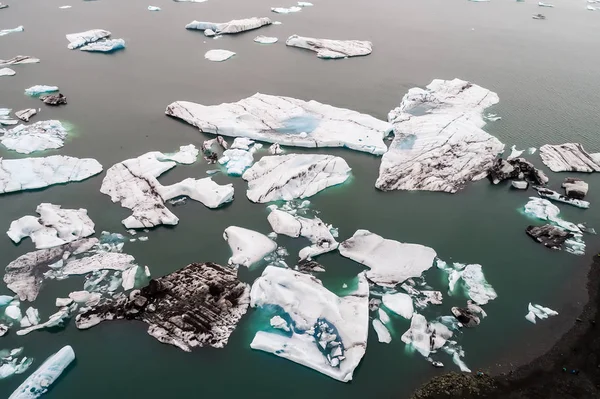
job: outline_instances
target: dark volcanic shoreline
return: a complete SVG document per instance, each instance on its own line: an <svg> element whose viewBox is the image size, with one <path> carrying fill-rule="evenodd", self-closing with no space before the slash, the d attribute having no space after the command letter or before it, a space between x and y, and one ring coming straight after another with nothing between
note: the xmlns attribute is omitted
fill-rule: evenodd
<svg viewBox="0 0 600 399"><path fill-rule="evenodd" d="M510 372L493 377L486 375L450 373L435 377L416 391L413 395L413 399L506 398L511 399L585 399L600 398L600 322L598 310L600 306L600 254L593 256L593 260L588 276L587 289L589 298L575 324L548 352L529 363Z"/></svg>

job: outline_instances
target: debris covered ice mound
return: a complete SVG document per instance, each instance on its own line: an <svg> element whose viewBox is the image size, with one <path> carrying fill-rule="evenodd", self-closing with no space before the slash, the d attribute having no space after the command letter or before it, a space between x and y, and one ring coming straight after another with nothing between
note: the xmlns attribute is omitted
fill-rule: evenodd
<svg viewBox="0 0 600 399"><path fill-rule="evenodd" d="M486 108L499 102L497 94L474 84L459 79L449 80L434 79L425 89L413 88L404 96L400 106L390 112L388 118L393 127L394 139L387 153L383 156L376 185L378 189L385 191L396 190L416 190L439 191L454 193L465 186L469 182L485 178L497 155L503 151L505 145L481 129L485 124L482 114Z"/></svg>
<svg viewBox="0 0 600 399"><path fill-rule="evenodd" d="M60 121L54 120L41 121L28 125L20 125L4 132L4 135L0 136L0 142L8 149L13 150L19 153L28 154L49 149L57 149L62 147L67 136L68 132L63 126ZM3 129L0 129L1 134Z"/></svg>
<svg viewBox="0 0 600 399"><path fill-rule="evenodd" d="M201 132L236 137L245 137L250 139L283 145L306 147L344 147L377 155L387 152L383 139L390 131L390 125L369 115L312 101L305 101L287 97L268 95L258 93L235 103L225 103L218 105L206 106L185 101L176 101L167 107L166 114L181 119L198 128Z"/></svg>
<svg viewBox="0 0 600 399"><path fill-rule="evenodd" d="M368 41L350 40L340 40L322 39L306 37L302 37L297 35L291 35L286 41L286 46L296 47L310 50L316 52L318 58L329 59L335 59L369 55L372 51L372 43Z"/></svg>
<svg viewBox="0 0 600 399"><path fill-rule="evenodd" d="M280 328L273 332L261 331L257 332L251 344L251 348L271 353L313 369L337 380L345 382L350 381L366 350L369 322L368 306L369 286L364 274L359 274L358 289L346 296L340 297L325 288L319 280L310 275L268 265L261 277L254 282L251 292L251 307L264 307L263 311L276 307L283 313L279 315L288 322L289 333L283 332Z"/></svg>

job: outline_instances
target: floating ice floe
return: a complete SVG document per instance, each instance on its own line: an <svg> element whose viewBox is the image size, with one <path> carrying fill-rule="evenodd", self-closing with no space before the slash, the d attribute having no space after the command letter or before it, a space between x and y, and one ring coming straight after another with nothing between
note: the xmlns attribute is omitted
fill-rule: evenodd
<svg viewBox="0 0 600 399"><path fill-rule="evenodd" d="M73 7L69 5L64 5L66 6L60 6L59 9L68 9Z"/></svg>
<svg viewBox="0 0 600 399"><path fill-rule="evenodd" d="M417 350L422 356L427 357L432 353L443 347L446 343L446 341L452 337L453 333L444 325L438 322L433 322L429 323L423 315L416 313L412 316L410 328L403 334L401 338L403 342Z"/></svg>
<svg viewBox="0 0 600 399"><path fill-rule="evenodd" d="M284 7L272 7L271 10L273 12L281 14L285 14L298 12L302 10L302 7L298 6L294 6L286 8Z"/></svg>
<svg viewBox="0 0 600 399"><path fill-rule="evenodd" d="M308 2L298 1L297 4L298 6L303 7L310 7L314 5L313 3Z"/></svg>
<svg viewBox="0 0 600 399"><path fill-rule="evenodd" d="M3 349L0 353L0 380L7 378L11 376L21 374L28 370L34 359L25 356L21 356L23 352L23 347L10 350Z"/></svg>
<svg viewBox="0 0 600 399"><path fill-rule="evenodd" d="M61 209L61 205L55 205L48 203L41 203L36 210L40 217L26 216L12 222L7 234L13 242L18 243L24 238L30 236L37 249L43 249L58 246L90 236L94 233L94 224L87 214L87 210L83 209Z"/></svg>
<svg viewBox="0 0 600 399"><path fill-rule="evenodd" d="M369 320L368 307L369 286L363 273L358 276L358 289L345 297L339 297L323 287L322 282L310 275L268 265L261 277L254 282L251 292L251 307L266 307L277 306L284 315L291 320L291 332L286 334L260 331L256 334L251 344L251 348L268 352L311 368L337 380L346 382L351 380L354 370L360 362L366 350Z"/></svg>
<svg viewBox="0 0 600 399"><path fill-rule="evenodd" d="M281 317L277 315L270 319L270 326L276 329L280 329L287 332L291 331L289 327L287 322Z"/></svg>
<svg viewBox="0 0 600 399"><path fill-rule="evenodd" d="M6 4L4 4L0 3L0 9L4 9L10 7Z"/></svg>
<svg viewBox="0 0 600 399"><path fill-rule="evenodd" d="M384 324L380 319L375 318L372 322L373 327L377 335L378 339L379 342L384 343L390 343L392 339L389 331Z"/></svg>
<svg viewBox="0 0 600 399"><path fill-rule="evenodd" d="M561 249L566 242L574 237L573 233L564 230L556 226L549 224L541 226L528 226L526 229L526 233L536 241L551 249Z"/></svg>
<svg viewBox="0 0 600 399"><path fill-rule="evenodd" d="M268 220L274 232L278 234L283 234L294 238L302 236L308 239L313 244L300 250L299 255L300 259L310 259L321 254L335 250L339 245L331 233L332 226L326 224L320 219L316 217L310 219L292 214L278 209L271 211L268 216Z"/></svg>
<svg viewBox="0 0 600 399"><path fill-rule="evenodd" d="M527 181L512 181L511 183L512 187L513 187L520 190L525 190L528 188L529 184Z"/></svg>
<svg viewBox="0 0 600 399"><path fill-rule="evenodd" d="M62 94L60 93L56 93L58 94L54 94L42 96L40 98L41 101L48 105L54 106L65 105L67 104L67 98Z"/></svg>
<svg viewBox="0 0 600 399"><path fill-rule="evenodd" d="M541 320L548 318L550 316L554 316L558 315L558 312L546 307L540 305L528 303L528 313L525 317L527 320L536 325L536 317Z"/></svg>
<svg viewBox="0 0 600 399"><path fill-rule="evenodd" d="M0 126L10 126L18 124L18 120L13 119L10 115L12 109L4 108L0 108ZM4 130L0 128L0 133L4 133Z"/></svg>
<svg viewBox="0 0 600 399"><path fill-rule="evenodd" d="M64 371L75 359L75 355L73 349L67 345L50 357L34 372L13 392L9 399L35 399L47 392L49 387L57 380Z"/></svg>
<svg viewBox="0 0 600 399"><path fill-rule="evenodd" d="M226 228L223 234L223 238L227 241L232 251L232 255L229 260L229 264L234 265L240 265L248 267L264 258L268 254L277 249L277 244L266 236L255 231L235 226L231 226Z"/></svg>
<svg viewBox="0 0 600 399"><path fill-rule="evenodd" d="M188 178L178 183L168 186L160 186L158 191L165 202L177 197L186 196L201 203L209 208L217 208L226 203L233 201L234 191L233 184L220 185L214 182L211 177L199 179ZM142 242L142 237L139 238Z"/></svg>
<svg viewBox="0 0 600 399"><path fill-rule="evenodd" d="M260 43L263 44L272 44L277 42L279 38L275 37L269 37L261 35L260 35L254 38L254 42Z"/></svg>
<svg viewBox="0 0 600 399"><path fill-rule="evenodd" d="M4 68L0 69L0 77L5 76L13 76L17 73L15 71L9 68Z"/></svg>
<svg viewBox="0 0 600 399"><path fill-rule="evenodd" d="M0 159L0 194L4 193L36 189L46 187L51 185L72 182L81 181L100 173L103 167L94 159L87 158L83 159L59 155L54 156L33 158L11 159L12 160Z"/></svg>
<svg viewBox="0 0 600 399"><path fill-rule="evenodd" d="M40 95L59 91L59 88L57 86L41 85L35 85L25 90L25 94L31 96L40 96Z"/></svg>
<svg viewBox="0 0 600 399"><path fill-rule="evenodd" d="M511 152L506 159L509 160L511 160L519 157L523 154L525 150L518 150L516 149L516 145L513 145L511 148Z"/></svg>
<svg viewBox="0 0 600 399"><path fill-rule="evenodd" d="M68 46L69 49L76 49L86 45L87 44L95 42L108 37L112 34L109 31L100 29L87 30L89 31L70 34L66 35L67 40L70 42Z"/></svg>
<svg viewBox="0 0 600 399"><path fill-rule="evenodd" d="M78 304L73 304L68 307L63 307L58 311L50 316L49 316L48 320L43 323L35 324L17 331L16 334L20 336L26 335L33 331L51 328L64 327L71 318L71 314L76 308Z"/></svg>
<svg viewBox="0 0 600 399"><path fill-rule="evenodd" d="M585 209L589 208L590 204L588 201L581 200L568 197L557 192L546 188L540 187L535 188L540 196L540 197L559 202L565 203L581 208Z"/></svg>
<svg viewBox="0 0 600 399"><path fill-rule="evenodd" d="M18 27L10 29L6 29L0 30L0 36L4 36L9 34L12 33L20 32L24 31L24 27L22 26L18 26Z"/></svg>
<svg viewBox="0 0 600 399"><path fill-rule="evenodd" d="M401 287L405 292L409 294L412 299L414 303L414 307L419 309L423 309L429 305L429 304L440 305L442 304L443 298L441 291L424 290L420 290L414 287L414 283L411 279L401 285Z"/></svg>
<svg viewBox="0 0 600 399"><path fill-rule="evenodd" d="M125 39L108 39L94 42L86 45L80 48L81 51L96 52L110 53L125 48Z"/></svg>
<svg viewBox="0 0 600 399"><path fill-rule="evenodd" d="M566 178L562 184L562 186L565 190L566 195L570 198L582 200L587 195L589 187L588 183L578 178Z"/></svg>
<svg viewBox="0 0 600 399"><path fill-rule="evenodd" d="M508 160L497 158L491 167L488 172L493 184L497 184L505 180L512 179L524 180L524 183L530 182L535 185L544 185L548 183L549 179L544 172L534 167L534 165L523 158L515 158Z"/></svg>
<svg viewBox="0 0 600 399"><path fill-rule="evenodd" d="M538 6L543 7L554 7L554 5L547 3L542 2L538 2Z"/></svg>
<svg viewBox="0 0 600 399"><path fill-rule="evenodd" d="M383 156L376 185L379 190L416 190L439 191L454 193L465 186L469 182L485 178L497 155L503 151L504 145L498 140L481 129L485 122L482 118L482 114L485 109L499 101L497 94L474 84L458 79L444 81L435 78L425 89L413 88L404 96L400 106L390 112L388 118L394 128L394 139L387 153Z"/></svg>
<svg viewBox="0 0 600 399"><path fill-rule="evenodd" d="M283 154L284 151L283 151L278 143L274 143L276 144L271 145L268 150L270 154L274 155L278 155Z"/></svg>
<svg viewBox="0 0 600 399"><path fill-rule="evenodd" d="M432 266L437 253L431 248L417 244L402 243L397 241L386 239L367 230L357 230L353 236L340 244L339 251L342 256L349 258L370 268L366 273L366 277L371 281L381 286L393 287L412 277L418 277Z"/></svg>
<svg viewBox="0 0 600 399"><path fill-rule="evenodd" d="M36 110L32 108L28 108L30 109L26 109L15 112L15 116L19 119L24 122L29 122L30 118L37 114Z"/></svg>
<svg viewBox="0 0 600 399"><path fill-rule="evenodd" d="M576 224L566 221L559 217L560 209L549 201L548 200L535 197L529 197L530 201L524 206L524 213L527 215L541 220L548 221L564 230L576 233L580 233L580 229Z"/></svg>
<svg viewBox="0 0 600 399"><path fill-rule="evenodd" d="M176 346L185 351L189 351L195 347L212 346L216 348L224 347L240 319L246 313L249 302L249 286L239 281L235 269L211 263L194 263L165 276L151 280L149 285L139 290L134 290L129 296L119 295L114 299L91 309L75 317L78 329L87 329L104 320L126 319L143 321L149 325L147 333L159 341Z"/></svg>
<svg viewBox="0 0 600 399"><path fill-rule="evenodd" d="M6 67L4 66L23 64L35 63L39 63L40 61L39 59L32 57L19 55L17 56L7 60L0 60L0 67Z"/></svg>
<svg viewBox="0 0 600 399"><path fill-rule="evenodd" d="M600 153L590 154L586 152L581 144L575 143L566 143L561 145L545 145L540 148L540 155L542 162L554 172L561 172L565 171L578 172L600 172Z"/></svg>
<svg viewBox="0 0 600 399"><path fill-rule="evenodd" d="M377 155L381 155L387 151L383 138L390 130L390 125L371 116L347 109L339 108L313 101L304 101L287 97L257 94L234 103L206 106L185 101L177 101L167 107L166 114L183 120L196 127L202 132L237 137L245 137L250 139L283 145L306 147L344 147Z"/></svg>
<svg viewBox="0 0 600 399"><path fill-rule="evenodd" d="M409 320L412 318L414 311L413 300L409 295L402 293L393 293L391 294L384 294L382 297L382 302L385 307L400 316L404 318Z"/></svg>
<svg viewBox="0 0 600 399"><path fill-rule="evenodd" d="M40 318L38 309L32 307L28 307L24 315L20 322L20 326L23 327L28 327L34 325L36 325L40 323Z"/></svg>
<svg viewBox="0 0 600 399"><path fill-rule="evenodd" d="M502 118L496 114L492 113L487 113L484 115L484 119L488 121L494 122L495 121L501 120Z"/></svg>
<svg viewBox="0 0 600 399"><path fill-rule="evenodd" d="M248 183L247 197L253 202L262 203L280 200L290 200L298 198L306 198L312 196L328 187L343 183L348 179L351 170L347 163L341 158L329 155L311 154L290 154L275 156L266 156L256 163L241 176Z"/></svg>
<svg viewBox="0 0 600 399"><path fill-rule="evenodd" d="M68 132L63 126L60 121L54 120L40 121L30 125L20 125L4 132L4 136L0 136L0 143L9 149L19 153L28 154L38 151L61 148L67 136ZM35 109L32 114L35 114Z"/></svg>
<svg viewBox="0 0 600 399"><path fill-rule="evenodd" d="M246 18L248 19L234 20L224 23L202 22L195 20L185 26L186 29L198 30L202 30L206 36L212 36L224 34L233 34L255 29L271 24L271 20L266 17L256 18L258 17Z"/></svg>
<svg viewBox="0 0 600 399"><path fill-rule="evenodd" d="M252 146L249 150L248 147L244 148L230 148L223 152L223 156L218 159L219 164L226 166L228 176L229 175L236 176L241 176L247 168L248 169L253 163L254 159L253 154L261 147L260 143ZM239 138L234 139L239 141Z"/></svg>
<svg viewBox="0 0 600 399"><path fill-rule="evenodd" d="M467 265L455 262L452 266L441 260L437 259L437 267L448 274L449 288L449 294L453 294L457 292L459 284L463 287L468 297L477 305L483 305L497 298L497 294L492 286L486 280L482 270L482 266L477 264L471 264Z"/></svg>
<svg viewBox="0 0 600 399"><path fill-rule="evenodd" d="M286 41L287 46L297 47L310 50L316 52L318 58L331 59L335 59L369 55L372 51L372 43L368 41L350 40L337 40L303 37L296 35L291 35Z"/></svg>
<svg viewBox="0 0 600 399"><path fill-rule="evenodd" d="M221 62L226 60L234 56L236 53L231 51L220 49L214 49L206 52L204 56L205 59L216 62Z"/></svg>
<svg viewBox="0 0 600 399"><path fill-rule="evenodd" d="M161 11L161 8L156 6L151 6L151 5L146 8L150 11Z"/></svg>

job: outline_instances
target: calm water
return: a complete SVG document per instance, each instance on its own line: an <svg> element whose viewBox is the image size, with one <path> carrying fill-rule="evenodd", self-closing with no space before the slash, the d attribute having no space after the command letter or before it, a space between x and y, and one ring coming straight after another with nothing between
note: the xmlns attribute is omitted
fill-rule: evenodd
<svg viewBox="0 0 600 399"><path fill-rule="evenodd" d="M24 89L35 84L58 85L69 100L67 107L45 108L34 120L59 119L74 125L73 135L61 150L47 153L97 158L105 167L152 150L172 151L184 144L200 145L207 136L163 114L166 106L177 99L209 104L232 101L260 92L316 100L385 118L410 87L427 85L433 78L464 78L499 93L501 101L493 110L504 118L485 127L506 144L521 148L568 141L582 142L589 151L600 151L598 54L600 13L587 11L585 0L554 0L556 9L540 9L534 1L519 3L507 0L478 3L456 0L314 1L315 6L294 15L270 14L271 6L292 6L293 2L213 0L200 4L175 3L169 0L151 0L164 11L148 12L144 1L6 0L11 7L0 11L0 30L25 25L25 31L0 38L0 59L22 54L40 58L42 63L14 67L17 76L0 78L0 107L19 109L44 105L23 95ZM587 236L588 256L578 257L562 252L552 252L532 242L523 231L530 222L517 211L533 193L515 192L482 180L454 196L437 193L378 192L374 188L380 159L344 149L320 151L343 156L354 170L351 183L326 190L311 199L321 218L339 228L341 240L351 236L357 228L368 229L388 238L432 246L442 259L481 264L500 297L485 307L489 317L477 328L465 331L458 339L466 351L465 361L473 370L508 367L542 353L570 326L586 299L584 276L599 239ZM210 397L313 398L405 397L421 382L437 373L420 355L407 353L399 337L408 327L409 322L394 318L395 337L390 345L379 344L371 330L366 354L351 383L342 384L301 366L249 348L260 315L250 310L224 349L203 348L190 354L159 343L146 334L142 323L107 322L85 332L78 331L72 323L62 332L36 332L21 338L12 333L2 339L2 348L25 347L25 355L36 357L35 367L66 343L74 346L77 362L45 397L50 398ZM192 201L174 210L181 222L174 228L161 227L149 232L149 242L126 243L125 250L159 277L193 262L212 261L225 264L230 254L221 232L233 224L269 233L265 205L251 204L245 197L244 181L218 174L215 181L235 184L236 200L216 212ZM98 231L125 232L119 221L130 213L99 192L102 175L82 182L35 191L0 196L0 227L7 229L12 220L34 212L39 202L51 202L67 208L87 207ZM369 57L330 62L317 59L313 53L285 47L285 38L292 34L327 38L372 40L375 50ZM192 20L224 21L251 16L268 16L284 24L214 41L182 27ZM68 51L65 34L94 28L106 29L127 42L127 50L112 55ZM317 258L328 269L323 281L331 289L338 292L362 267L333 253ZM592 208L585 211L561 205L565 220L587 222L599 229L600 176L586 176ZM47 283L35 304L45 318L54 311L54 298L82 288L83 278ZM187 177L203 177L210 166L201 161L191 166L179 166L161 178L162 183L173 183ZM532 326L524 318L529 300L558 310L561 315ZM34 248L29 240L15 246L7 237L0 242L0 264L6 264ZM202 55L213 47L233 50L238 55L225 63L210 63ZM25 379L25 374L0 381L0 397L6 397ZM445 297L444 306L430 309L426 316L448 314L451 306L463 304L465 299ZM279 244L288 247L290 265L304 242L280 237ZM424 276L435 289L446 290L441 273L432 269ZM279 37L280 42L268 47L251 41L258 34ZM240 271L241 278L250 282L261 272L261 268ZM552 188L558 189L566 174L549 174ZM545 22L530 19L538 11L547 15ZM456 368L447 356L441 355L447 370ZM17 158L16 154L0 149L0 157ZM528 158L542 167L537 154ZM57 8L67 3L74 7L66 11Z"/></svg>

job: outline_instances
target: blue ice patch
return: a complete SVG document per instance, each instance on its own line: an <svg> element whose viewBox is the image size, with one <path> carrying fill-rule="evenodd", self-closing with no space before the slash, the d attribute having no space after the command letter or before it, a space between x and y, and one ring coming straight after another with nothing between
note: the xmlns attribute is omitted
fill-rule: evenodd
<svg viewBox="0 0 600 399"><path fill-rule="evenodd" d="M294 117L288 119L282 122L283 127L275 129L279 133L295 134L306 133L312 133L316 128L319 124L319 120L315 116L308 114L306 115Z"/></svg>
<svg viewBox="0 0 600 399"><path fill-rule="evenodd" d="M405 136L400 140L398 140L396 146L400 149L406 149L404 150L412 149L416 141L417 137L417 136L413 134L410 134Z"/></svg>

